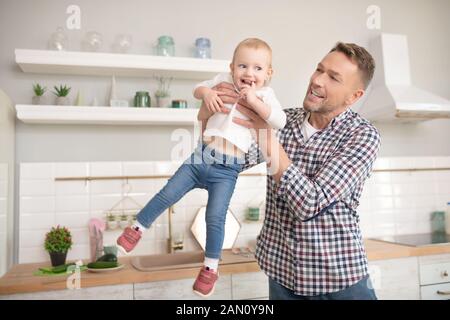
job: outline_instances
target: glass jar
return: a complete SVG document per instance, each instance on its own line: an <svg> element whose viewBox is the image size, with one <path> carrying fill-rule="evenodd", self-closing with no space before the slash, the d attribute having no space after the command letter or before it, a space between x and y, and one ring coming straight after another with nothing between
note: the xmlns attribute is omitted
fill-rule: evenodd
<svg viewBox="0 0 450 320"><path fill-rule="evenodd" d="M183 109L187 108L187 101L185 100L172 100L172 108L183 108Z"/></svg>
<svg viewBox="0 0 450 320"><path fill-rule="evenodd" d="M58 27L56 31L57 32L52 33L48 42L48 49L51 50L63 51L67 49L67 36L64 31L62 27Z"/></svg>
<svg viewBox="0 0 450 320"><path fill-rule="evenodd" d="M450 236L450 202L447 202L447 206L445 218L445 228L446 234L449 234Z"/></svg>
<svg viewBox="0 0 450 320"><path fill-rule="evenodd" d="M195 56L196 58L207 59L211 59L211 47L210 40L207 38L197 38L195 42L196 49L195 50Z"/></svg>
<svg viewBox="0 0 450 320"><path fill-rule="evenodd" d="M151 105L151 99L149 93L150 92L144 91L137 91L134 98L134 106L137 107L150 107Z"/></svg>
<svg viewBox="0 0 450 320"><path fill-rule="evenodd" d="M157 55L160 56L173 56L175 55L175 51L174 42L173 38L169 36L161 36L158 38L157 51Z"/></svg>
<svg viewBox="0 0 450 320"><path fill-rule="evenodd" d="M432 233L445 233L445 212L443 211L433 211L431 217L431 228Z"/></svg>

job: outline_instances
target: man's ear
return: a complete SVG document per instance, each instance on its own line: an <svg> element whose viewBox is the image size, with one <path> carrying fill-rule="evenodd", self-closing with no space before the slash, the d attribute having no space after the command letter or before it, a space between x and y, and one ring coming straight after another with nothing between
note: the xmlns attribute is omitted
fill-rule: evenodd
<svg viewBox="0 0 450 320"><path fill-rule="evenodd" d="M353 104L357 101L364 95L365 91L362 89L357 89L357 90L353 92L351 96L348 97L345 101L345 105L348 106L352 105Z"/></svg>

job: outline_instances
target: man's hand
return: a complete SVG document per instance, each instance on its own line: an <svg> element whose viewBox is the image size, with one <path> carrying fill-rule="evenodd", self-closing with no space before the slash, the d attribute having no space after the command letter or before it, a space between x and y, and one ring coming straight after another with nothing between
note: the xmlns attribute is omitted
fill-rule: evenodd
<svg viewBox="0 0 450 320"><path fill-rule="evenodd" d="M212 113L220 112L221 108L223 108L223 103L219 96L218 97L219 92L215 90L209 89L205 91L203 95L203 101L207 109Z"/></svg>
<svg viewBox="0 0 450 320"><path fill-rule="evenodd" d="M235 88L231 83L223 82L212 88L215 90L222 101L224 103L228 104L232 104L236 103L239 99L239 94L240 93L236 92Z"/></svg>
<svg viewBox="0 0 450 320"><path fill-rule="evenodd" d="M269 174L273 176L274 179L278 184L285 170L289 167L292 162L289 158L282 146L278 141L275 134L275 130L263 119L255 112L249 108L249 106L241 100L237 106L237 110L248 117L250 120L244 120L236 117L232 118L234 122L250 129L266 161Z"/></svg>
<svg viewBox="0 0 450 320"><path fill-rule="evenodd" d="M247 128L251 129L252 134L256 141L259 143L260 136L263 134L268 135L266 134L270 134L273 130L269 124L260 116L254 111L253 111L251 107L247 102L240 100L238 105L236 107L237 110L250 119L248 120L244 120L240 118L236 117L232 118L234 122Z"/></svg>

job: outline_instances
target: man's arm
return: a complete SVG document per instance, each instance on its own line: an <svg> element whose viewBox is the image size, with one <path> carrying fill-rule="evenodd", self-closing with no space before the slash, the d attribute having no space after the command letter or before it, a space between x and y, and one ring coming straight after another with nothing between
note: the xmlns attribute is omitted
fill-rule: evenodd
<svg viewBox="0 0 450 320"><path fill-rule="evenodd" d="M277 140L273 130L269 130L262 119L252 111L240 105L238 110L250 118L249 122L235 117L234 122L258 130L258 143L261 150L268 163L268 168L277 184L277 196L283 198L295 218L305 221L313 218L318 214L349 194L357 184L362 182L369 174L378 152L380 144L380 138L378 132L372 127L364 127L354 133L353 137L335 153L312 179L308 178L289 158L285 151Z"/></svg>

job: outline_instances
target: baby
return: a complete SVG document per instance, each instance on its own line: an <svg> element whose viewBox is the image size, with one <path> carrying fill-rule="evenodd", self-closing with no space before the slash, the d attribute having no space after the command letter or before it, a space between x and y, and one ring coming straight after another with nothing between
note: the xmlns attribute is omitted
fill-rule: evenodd
<svg viewBox="0 0 450 320"><path fill-rule="evenodd" d="M272 89L267 86L273 72L271 64L272 56L271 48L263 40L251 38L243 41L236 47L230 67L230 73L220 74L211 80L200 83L194 88L194 96L204 101L197 117L204 125L202 126L204 141L199 143L196 149L168 181L166 185L157 193L137 215L137 222L131 227L126 228L117 241L119 247L125 254L134 249L141 237L143 232L148 229L157 217L176 202L189 191L196 188L206 189L208 193L208 201L206 209L206 242L204 263L193 285L194 292L204 297L212 295L218 276L218 268L224 237L225 220L230 200L234 190L237 178L243 167L244 157L252 142L250 130L233 122L233 117L249 119L236 109L236 104L232 105L223 104L219 96L220 92L214 90L214 86L222 82L228 82L232 84L242 100L274 128L281 129L285 125L286 117Z"/></svg>

